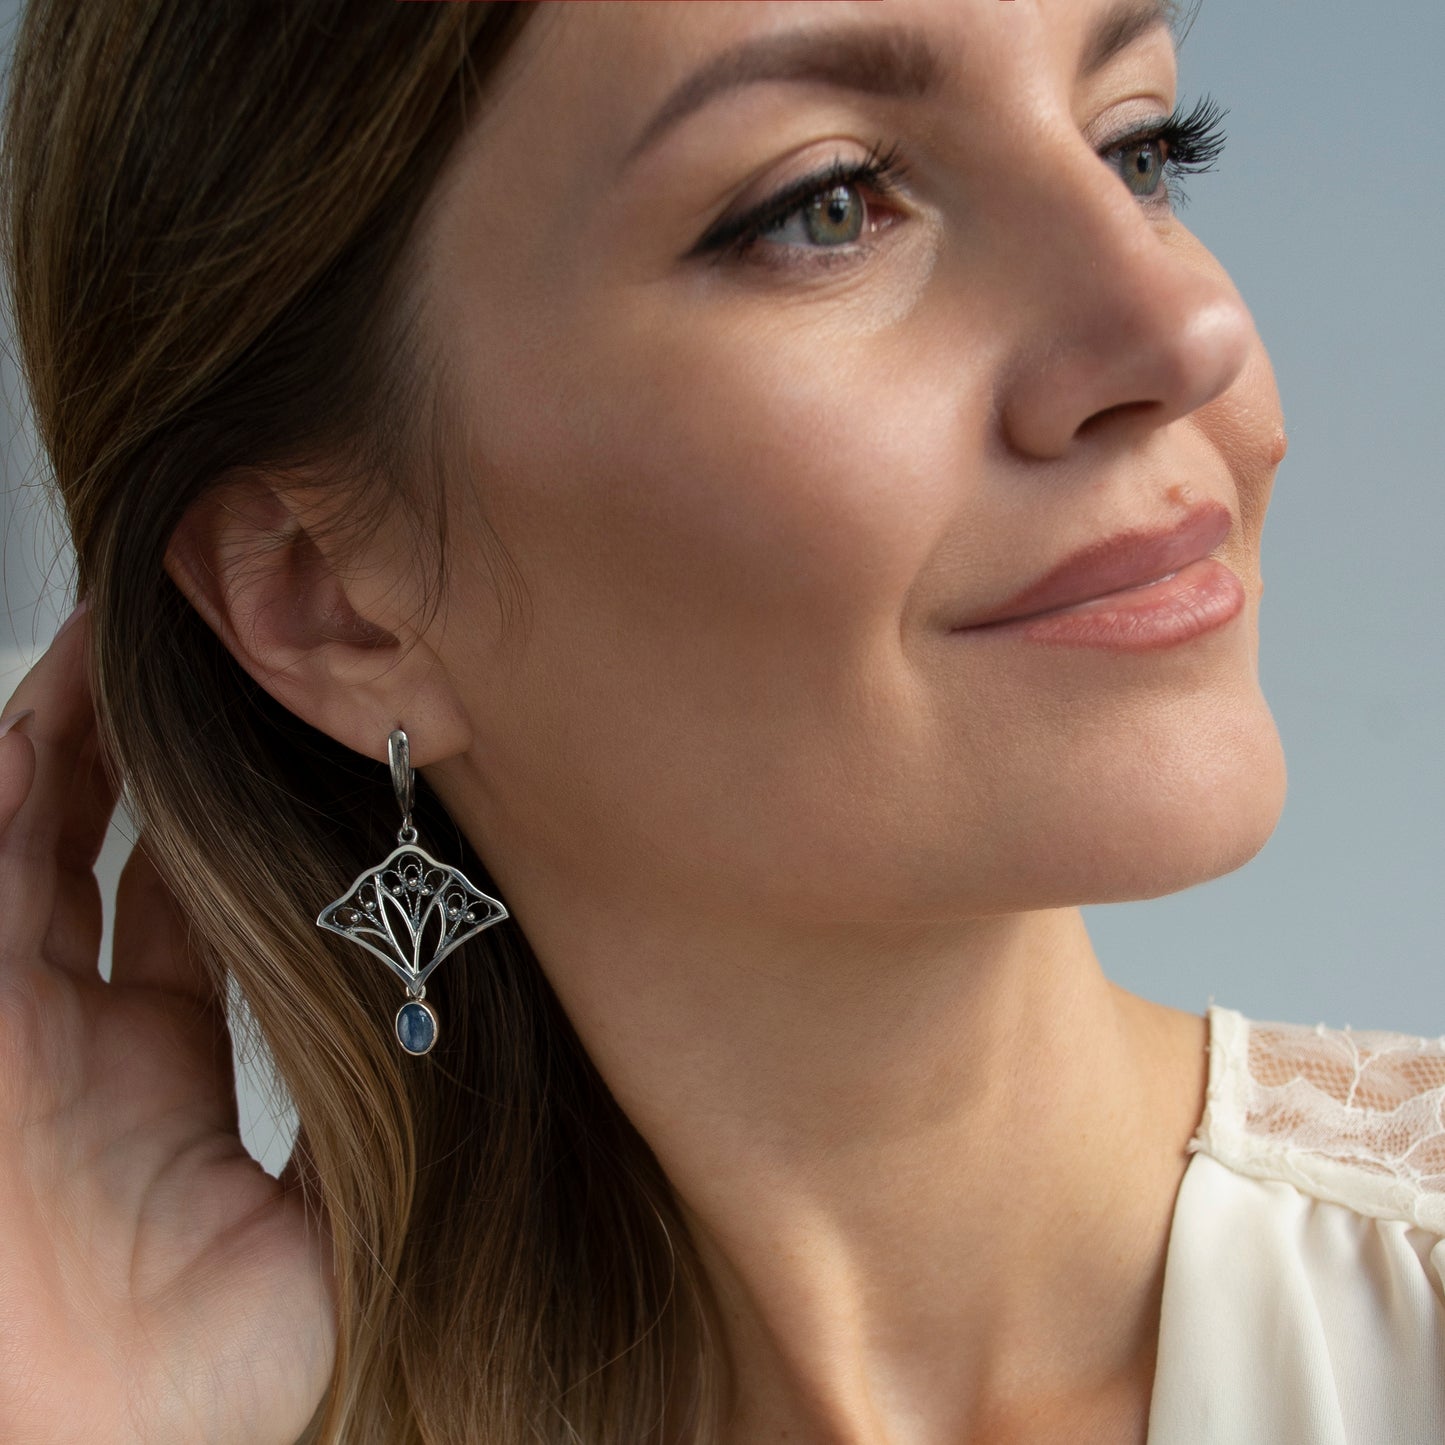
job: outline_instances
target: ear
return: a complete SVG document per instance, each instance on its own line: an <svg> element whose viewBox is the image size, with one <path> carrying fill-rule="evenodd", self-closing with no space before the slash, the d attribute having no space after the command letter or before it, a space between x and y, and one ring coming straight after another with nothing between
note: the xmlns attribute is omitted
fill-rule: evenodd
<svg viewBox="0 0 1445 1445"><path fill-rule="evenodd" d="M226 478L192 505L173 534L164 563L168 574L252 678L288 710L358 753L385 762L388 736L396 726L406 729L414 768L463 753L471 738L470 720L432 638L413 629L421 611L411 561L401 546L379 545L367 557L329 558L314 538L324 537L325 495L314 489L282 487L271 477L242 473Z"/></svg>

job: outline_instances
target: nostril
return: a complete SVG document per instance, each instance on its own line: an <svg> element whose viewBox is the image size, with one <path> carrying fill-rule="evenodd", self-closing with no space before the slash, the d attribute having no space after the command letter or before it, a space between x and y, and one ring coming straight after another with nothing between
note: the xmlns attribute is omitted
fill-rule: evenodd
<svg viewBox="0 0 1445 1445"><path fill-rule="evenodd" d="M1082 437L1091 434L1117 416L1147 413L1160 405L1158 401L1140 400L1115 404L1100 411L1089 417L1078 429L1078 435Z"/></svg>

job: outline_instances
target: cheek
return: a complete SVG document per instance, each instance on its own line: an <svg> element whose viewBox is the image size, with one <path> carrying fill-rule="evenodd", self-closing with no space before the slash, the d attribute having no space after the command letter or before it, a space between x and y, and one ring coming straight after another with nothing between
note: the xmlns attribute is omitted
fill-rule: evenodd
<svg viewBox="0 0 1445 1445"><path fill-rule="evenodd" d="M909 591L955 517L962 481L955 398L944 396L937 359L845 335L826 339L799 323L677 326L651 325L633 298L632 309L545 336L535 345L536 365L514 352L503 387L476 388L474 471L491 521L525 579L534 623L523 649L477 667L485 754L506 779L508 830L524 837L528 819L566 819L567 848L604 835L618 866L639 854L737 873L740 858L759 870L750 887L789 876L800 855L862 879L867 867L828 853L848 846L868 787L883 815L900 804L912 721L898 631ZM578 868L602 866L578 854Z"/></svg>
<svg viewBox="0 0 1445 1445"><path fill-rule="evenodd" d="M1225 464L1238 493L1241 539L1233 558L1242 567L1251 568L1257 581L1262 534L1276 473L1288 445L1273 370L1262 342L1256 337L1247 365L1229 389L1195 414L1193 422Z"/></svg>
<svg viewBox="0 0 1445 1445"><path fill-rule="evenodd" d="M1279 393L1270 358L1256 329L1245 366L1226 391L1191 415L1190 421L1222 459L1237 489L1243 546L1236 552L1239 563L1257 567L1260 541L1276 473L1288 447ZM1202 264L1224 273L1214 256L1191 238Z"/></svg>
<svg viewBox="0 0 1445 1445"><path fill-rule="evenodd" d="M545 585L591 592L595 605L619 609L635 622L685 626L690 636L770 645L800 635L816 645L826 638L896 623L906 595L949 519L959 463L945 464L952 424L949 403L895 341L827 333L796 320L760 323L754 311L745 324L701 323L682 332L608 316L594 334L609 337L605 352L584 340L567 353L591 363L574 369L563 388L567 425L558 429L548 467Z"/></svg>

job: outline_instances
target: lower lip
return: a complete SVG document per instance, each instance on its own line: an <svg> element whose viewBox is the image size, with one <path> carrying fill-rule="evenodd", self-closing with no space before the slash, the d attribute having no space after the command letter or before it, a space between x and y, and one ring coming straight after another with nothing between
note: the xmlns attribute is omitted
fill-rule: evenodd
<svg viewBox="0 0 1445 1445"><path fill-rule="evenodd" d="M1205 557L1158 581L1032 616L962 629L973 635L999 634L1055 646L1092 647L1114 651L1147 652L1175 646L1225 625L1243 611L1246 599L1243 583L1231 569L1216 559Z"/></svg>

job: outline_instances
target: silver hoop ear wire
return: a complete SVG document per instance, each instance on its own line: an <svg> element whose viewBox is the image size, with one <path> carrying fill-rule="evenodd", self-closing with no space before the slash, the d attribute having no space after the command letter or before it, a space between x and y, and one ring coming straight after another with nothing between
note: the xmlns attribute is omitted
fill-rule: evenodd
<svg viewBox="0 0 1445 1445"><path fill-rule="evenodd" d="M433 858L417 845L417 831L412 822L414 779L406 733L399 727L388 736L388 757L395 797L402 816L397 848L378 864L359 875L343 895L325 907L316 920L318 926L346 938L376 956L404 981L408 995L395 1016L395 1033L403 1050L417 1056L429 1053L439 1037L439 1019L434 1007L425 1001L425 981L435 967L458 945L510 915L502 903L474 886L461 872ZM437 940L424 959L425 939L429 929Z"/></svg>
<svg viewBox="0 0 1445 1445"><path fill-rule="evenodd" d="M398 805L402 815L402 825L398 835L398 842L410 843L416 841L416 830L412 825L411 816L414 800L414 773L409 762L409 743L404 730L396 729L388 736L388 755L392 782Z"/></svg>

